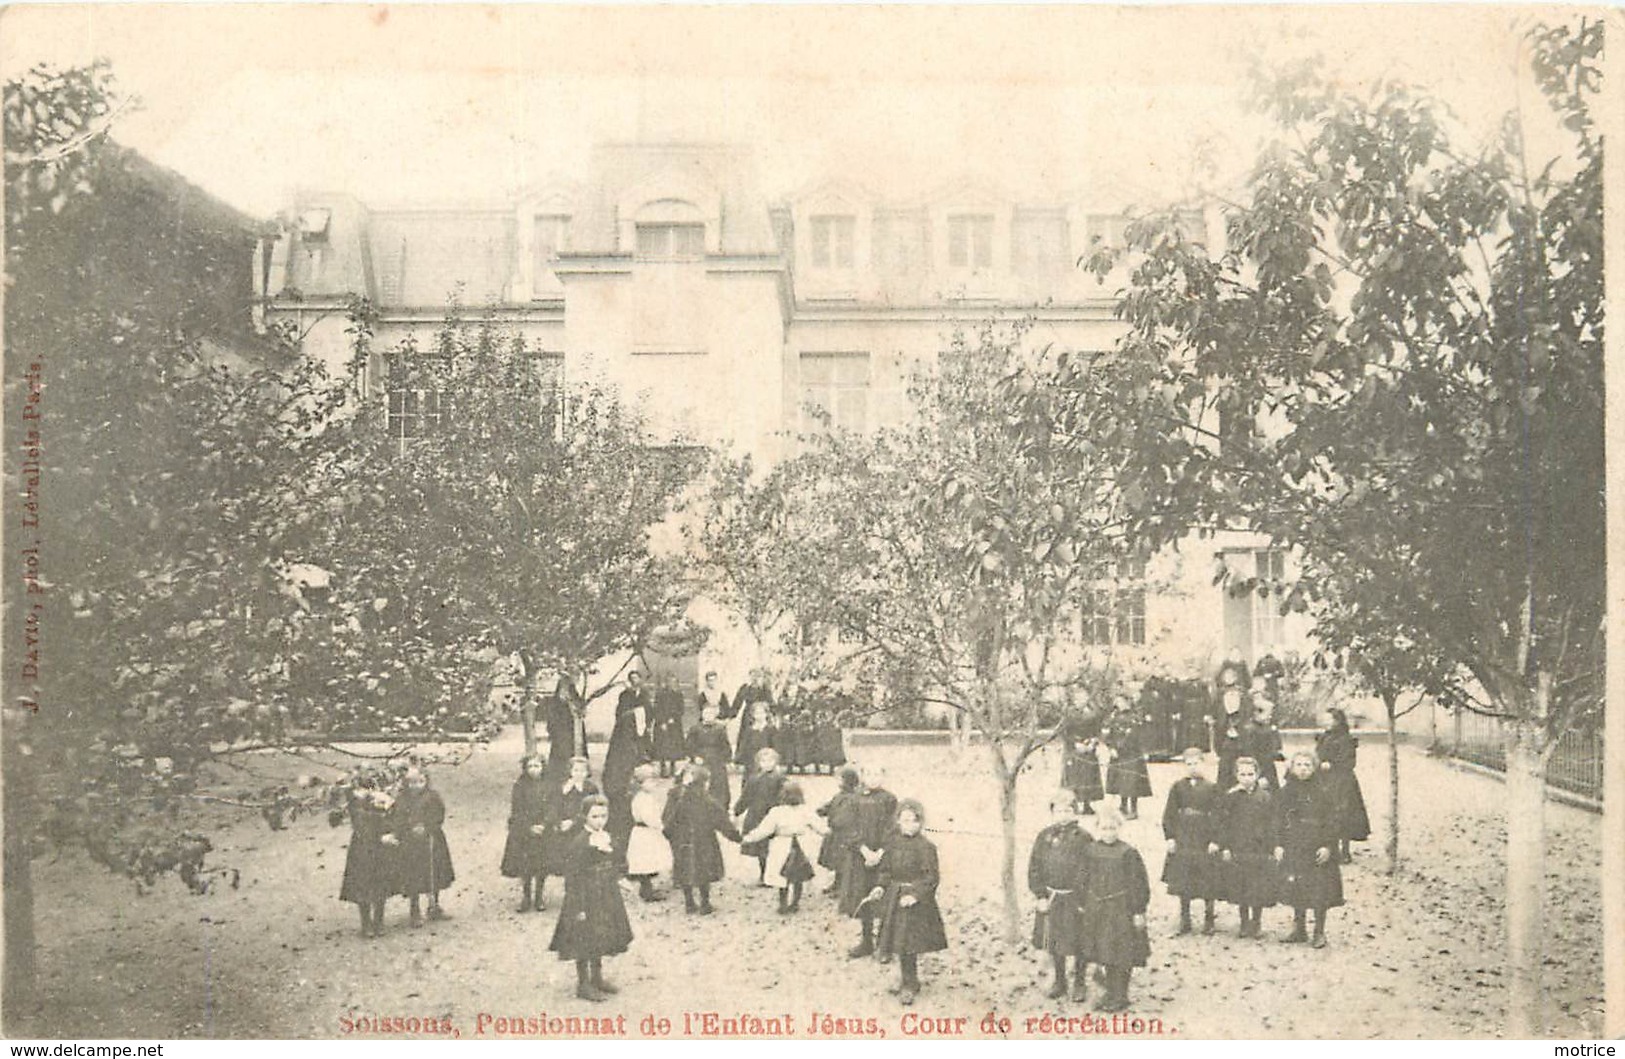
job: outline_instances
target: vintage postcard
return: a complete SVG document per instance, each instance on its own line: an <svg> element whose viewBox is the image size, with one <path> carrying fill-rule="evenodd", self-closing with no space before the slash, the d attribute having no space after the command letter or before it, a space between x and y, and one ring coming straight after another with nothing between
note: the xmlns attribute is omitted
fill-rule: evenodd
<svg viewBox="0 0 1625 1059"><path fill-rule="evenodd" d="M0 14L4 109L4 1034L17 1039L657 1040L1550 1039L1578 1048L1625 1032L1625 783L1609 671L1605 291L1606 137L1625 111L1603 47L1625 24L1604 9L1495 6L696 6L16 5Z"/></svg>

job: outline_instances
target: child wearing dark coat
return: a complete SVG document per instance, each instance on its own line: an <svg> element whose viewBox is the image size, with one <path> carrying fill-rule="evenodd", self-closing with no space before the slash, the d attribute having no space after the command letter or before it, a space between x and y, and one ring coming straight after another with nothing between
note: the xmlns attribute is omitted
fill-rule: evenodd
<svg viewBox="0 0 1625 1059"><path fill-rule="evenodd" d="M546 824L547 783L544 777L545 763L538 755L530 755L522 759L520 774L512 788L507 835L500 870L504 877L520 879L522 884L522 901L518 910L522 913L543 907L540 898L544 873L542 853Z"/></svg>
<svg viewBox="0 0 1625 1059"><path fill-rule="evenodd" d="M568 778L561 781L548 779L544 804L544 826L540 856L541 871L536 886L533 908L538 911L547 909L544 893L546 879L549 875L564 876L568 867L570 842L581 825L583 799L601 794L599 786L591 777L589 760L584 756L570 759Z"/></svg>
<svg viewBox="0 0 1625 1059"><path fill-rule="evenodd" d="M828 827L811 807L806 805L803 791L799 783L790 780L782 785L779 802L753 830L743 836L743 843L766 841L768 845L765 881L779 890L779 914L788 914L798 910L803 885L814 877L813 866L806 853L815 835L827 835Z"/></svg>
<svg viewBox="0 0 1625 1059"><path fill-rule="evenodd" d="M898 804L896 797L884 788L884 774L877 765L859 769L861 790L856 803L857 829L856 844L852 847L842 874L838 908L841 914L859 919L862 932L860 943L848 952L849 958L863 958L874 954L876 909L868 897L877 883L882 852L895 827Z"/></svg>
<svg viewBox="0 0 1625 1059"><path fill-rule="evenodd" d="M1358 739L1351 732L1347 716L1343 710L1334 708L1329 711L1331 724L1317 736L1316 751L1322 778L1332 790L1339 840L1339 856L1342 863L1352 863L1351 841L1364 841L1370 836L1370 821L1356 771Z"/></svg>
<svg viewBox="0 0 1625 1059"><path fill-rule="evenodd" d="M779 802L786 776L780 765L777 751L770 747L764 747L757 752L755 760L756 770L746 781L733 810L739 831L745 833L754 830ZM759 867L759 886L767 886L766 876L768 852L768 842L764 839L756 842L742 843L740 852L756 859Z"/></svg>
<svg viewBox="0 0 1625 1059"><path fill-rule="evenodd" d="M829 831L821 844L817 864L833 873L833 879L825 893L838 893L841 887L841 877L858 839L858 819L859 777L857 769L844 765L839 772L839 790L830 800L818 809L818 813L825 818Z"/></svg>
<svg viewBox="0 0 1625 1059"><path fill-rule="evenodd" d="M728 765L732 752L726 727L720 721L719 705L715 698L706 698L702 690L700 711L701 721L688 733L686 746L688 757L705 765L709 776L709 789L712 797L725 809L732 801Z"/></svg>
<svg viewBox="0 0 1625 1059"><path fill-rule="evenodd" d="M1047 997L1061 1000L1068 992L1067 960L1073 960L1072 998L1080 1003L1087 998L1086 963L1081 956L1084 926L1081 905L1086 852L1093 839L1081 825L1074 791L1061 789L1051 799L1051 824L1037 834L1028 863L1028 886L1037 901L1032 947L1049 952L1054 966L1054 979Z"/></svg>
<svg viewBox="0 0 1625 1059"><path fill-rule="evenodd" d="M346 810L352 827L339 899L357 904L361 919L361 935L366 938L379 937L383 932L383 916L386 899L394 893L395 872L393 843L388 841L388 811L392 802L384 792L364 788L351 791Z"/></svg>
<svg viewBox="0 0 1625 1059"><path fill-rule="evenodd" d="M1063 742L1061 786L1072 791L1083 814L1089 815L1094 813L1092 803L1104 798L1104 786L1099 758L1100 723L1098 719L1088 715L1073 715L1063 724L1061 734Z"/></svg>
<svg viewBox="0 0 1625 1059"><path fill-rule="evenodd" d="M1319 772L1314 754L1301 751L1292 757L1289 778L1275 800L1276 839L1275 860L1281 865L1283 899L1294 908L1293 929L1284 941L1295 944L1308 940L1315 949L1326 947L1325 922L1327 909L1344 904L1337 847L1338 833L1334 792ZM1313 939L1306 935L1306 913L1314 910Z"/></svg>
<svg viewBox="0 0 1625 1059"><path fill-rule="evenodd" d="M724 877L725 872L718 833L738 843L740 834L729 818L725 805L716 801L707 790L711 778L705 764L691 763L684 767L680 784L668 797L662 820L673 854L672 882L684 893L685 909L689 914L711 915L714 911L710 898L710 885ZM699 892L699 904L695 902L695 890Z"/></svg>
<svg viewBox="0 0 1625 1059"><path fill-rule="evenodd" d="M419 768L411 768L405 773L404 784L390 812L389 829L397 844L397 892L409 898L411 923L414 928L423 925L420 897L427 894L429 919L440 920L447 918L440 905L439 894L455 880L454 868L443 828L446 811L441 795L429 787L428 775Z"/></svg>
<svg viewBox="0 0 1625 1059"><path fill-rule="evenodd" d="M1119 812L1128 820L1137 819L1137 804L1140 797L1150 797L1152 793L1146 756L1141 743L1138 719L1125 703L1114 715L1106 732L1106 739L1111 749L1111 761L1107 768L1106 795L1119 797Z"/></svg>
<svg viewBox="0 0 1625 1059"><path fill-rule="evenodd" d="M1128 987L1133 968L1145 966L1150 953L1145 917L1150 895L1148 875L1139 852L1120 839L1121 816L1108 807L1095 820L1095 841L1085 849L1081 903L1082 937L1078 959L1104 967L1106 995L1098 1007L1103 1012L1123 1011L1128 1007Z"/></svg>
<svg viewBox="0 0 1625 1059"><path fill-rule="evenodd" d="M1215 901L1221 893L1215 841L1221 794L1217 787L1201 775L1203 752L1194 746L1183 753L1188 775L1170 788L1162 820L1163 833L1167 842L1167 853L1161 878L1171 894L1180 899L1179 936L1192 931L1191 902L1200 898L1205 904L1203 934L1212 934L1215 926Z"/></svg>
<svg viewBox="0 0 1625 1059"><path fill-rule="evenodd" d="M608 801L597 794L583 799L582 824L569 841L565 879L565 896L549 947L563 959L575 961L577 973L577 997L588 1001L601 1002L619 990L604 979L601 959L627 951L633 937L619 885L620 866L607 826L609 815Z"/></svg>
<svg viewBox="0 0 1625 1059"><path fill-rule="evenodd" d="M1237 784L1225 794L1219 813L1216 837L1222 861L1223 889L1228 900L1237 905L1241 921L1239 936L1244 938L1260 937L1262 909L1276 903L1276 866L1273 859L1275 816L1271 793L1259 785L1257 763L1248 756L1236 761Z"/></svg>
<svg viewBox="0 0 1625 1059"><path fill-rule="evenodd" d="M924 808L918 801L906 800L899 803L894 832L885 844L878 866L877 881L867 898L878 903L882 915L875 949L883 960L895 954L902 974L897 992L902 1005L912 1005L920 990L918 955L945 950L948 944L936 897L940 876L937 847L921 833L924 821Z"/></svg>

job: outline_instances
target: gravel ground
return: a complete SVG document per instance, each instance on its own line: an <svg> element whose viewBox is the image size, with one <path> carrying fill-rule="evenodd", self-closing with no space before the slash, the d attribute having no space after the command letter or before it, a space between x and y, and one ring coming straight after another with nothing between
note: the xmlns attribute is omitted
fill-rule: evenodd
<svg viewBox="0 0 1625 1059"><path fill-rule="evenodd" d="M409 930L403 900L390 903L384 939L362 940L353 907L336 901L348 831L311 818L275 834L256 818L231 820L218 832L213 862L241 869L241 887L195 897L170 882L145 895L74 853L35 862L42 999L36 1012L6 1028L11 1036L168 1038L376 1036L368 1019L409 1018L471 1038L483 1027L479 1016L626 1016L625 1031L636 1038L644 1015L670 1017L674 1036L706 1014L790 1017L795 1035L821 1034L824 1015L845 1020L851 1035L905 1036L904 1014L964 1019L963 1034L975 1037L989 1012L1009 1018L1012 1036L1041 1035L1043 1013L1082 1015L1092 1006L1045 1001L1047 959L999 939L997 796L973 747L962 759L942 746L893 746L863 751L888 767L893 792L923 799L941 856L949 952L921 959L925 990L914 1009L903 1009L888 992L896 968L844 958L856 935L815 880L799 915L779 917L774 892L754 886L754 863L727 851L732 878L715 889L716 917L686 917L680 899L646 905L627 892L636 939L630 952L605 964L621 995L601 1006L575 1000L573 968L547 951L556 912L517 913L517 884L497 875L519 739L512 731L459 766L434 773L449 806L448 835L460 878L444 898L451 920ZM1151 965L1134 975L1131 1012L1142 1024L1067 1026L1070 1034L1131 1031L1198 1038L1444 1038L1497 1036L1504 1020L1501 786L1496 780L1460 772L1404 748L1403 870L1389 877L1376 840L1344 871L1348 906L1332 912L1327 950L1279 944L1291 913L1267 912L1264 940L1239 940L1233 909L1223 908L1218 936L1172 938L1178 905L1154 883ZM1551 1036L1594 1037L1601 1031L1600 817L1554 804L1549 807L1547 1005ZM1157 877L1161 869L1160 798L1180 772L1176 765L1152 765L1153 797L1124 831ZM1020 874L1060 762L1041 757L1022 779ZM1378 836L1386 825L1386 749L1368 740L1359 769ZM829 797L834 780L804 779L810 802ZM263 768L311 771L308 763L265 762ZM563 885L554 878L548 894L556 911Z"/></svg>

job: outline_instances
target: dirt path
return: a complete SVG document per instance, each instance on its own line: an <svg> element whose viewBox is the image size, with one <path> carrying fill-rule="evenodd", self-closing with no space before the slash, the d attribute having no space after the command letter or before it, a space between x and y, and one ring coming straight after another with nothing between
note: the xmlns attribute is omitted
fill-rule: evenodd
<svg viewBox="0 0 1625 1059"><path fill-rule="evenodd" d="M588 1005L573 998L573 969L547 951L556 912L518 914L516 884L497 875L518 736L511 732L460 767L438 771L459 880L445 898L452 920L409 930L402 901L390 904L386 937L364 942L352 907L336 901L348 829L305 820L273 834L258 820L240 820L218 834L216 860L242 869L242 887L195 898L170 883L145 896L75 854L35 864L44 995L39 1011L11 1034L74 1037L336 1037L368 1017L444 1019L465 1037L474 1036L480 1015L625 1015L632 1036L647 1013L669 1016L680 1034L683 1013L789 1015L803 1034L813 1012L864 1021L897 1038L903 1011L887 992L896 969L844 958L855 924L837 917L818 879L798 916L778 917L773 892L754 887L754 864L729 852L731 879L716 889L716 917L686 917L680 899L651 905L627 896L637 938L630 953L606 963L622 994L608 1005ZM1264 941L1237 940L1233 910L1222 910L1223 936L1171 938L1177 906L1156 887L1151 913L1152 960L1132 983L1133 1015L1161 1022L1162 1032L1197 1037L1449 1037L1498 1035L1505 1001L1501 959L1502 826L1496 780L1460 773L1407 749L1404 757L1406 870L1389 878L1376 848L1361 849L1345 876L1349 905L1332 913L1328 950L1280 945L1290 914L1267 912ZM967 1016L970 1034L990 1010L1023 1022L1051 1010L1041 956L999 941L997 802L975 756L959 761L943 748L889 747L865 751L888 765L894 792L924 799L941 853L950 952L922 960L921 1015ZM1552 804L1547 982L1551 1034L1586 1037L1600 1032L1601 976L1598 876L1600 818ZM1154 797L1125 831L1156 877L1161 867L1160 798L1178 772L1173 765L1153 765ZM1057 760L1040 760L1023 779L1022 857L1058 770ZM1386 810L1384 747L1366 746L1359 769L1379 836ZM808 800L819 803L833 791L833 779L807 778ZM556 910L562 884L555 878L549 896Z"/></svg>

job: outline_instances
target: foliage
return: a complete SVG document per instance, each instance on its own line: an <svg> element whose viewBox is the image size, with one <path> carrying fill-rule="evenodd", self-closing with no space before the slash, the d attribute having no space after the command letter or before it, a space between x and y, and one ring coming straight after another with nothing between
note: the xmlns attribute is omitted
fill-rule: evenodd
<svg viewBox="0 0 1625 1059"><path fill-rule="evenodd" d="M334 723L364 724L399 715L403 704L430 726L445 727L483 707L491 692L497 658L520 654L528 682L542 669L580 675L608 655L641 648L658 629L680 622L690 595L681 563L654 554L649 538L699 467L692 450L651 445L635 412L610 392L585 384L559 389L521 340L489 326L462 321L454 314L423 349L410 338L385 354L389 390L363 396L357 414L325 431L323 460L333 467L323 498L327 515L303 556L332 575L332 586L309 636L307 691L347 706ZM390 412L391 390L421 402L411 420ZM358 361L370 353L371 323L361 314L355 324Z"/></svg>
<svg viewBox="0 0 1625 1059"><path fill-rule="evenodd" d="M1090 678L1089 658L1081 650L1078 620L1083 590L1130 548L1116 527L1104 467L1023 448L996 394L996 382L1022 359L1021 334L987 328L974 337L959 336L943 354L941 371L915 379L907 421L862 438L830 432L804 440L802 454L771 471L750 511L768 511L792 547L756 559L769 572L762 598L787 598L796 622L814 633L818 667L947 708L982 733L1006 803L1007 928L1014 931L1013 792L1022 767L1052 737L1060 706Z"/></svg>
<svg viewBox="0 0 1625 1059"><path fill-rule="evenodd" d="M1416 89L1389 83L1368 97L1337 90L1306 69L1261 84L1260 102L1294 138L1263 155L1249 180L1250 200L1229 212L1227 251L1215 258L1164 217L1135 225L1133 269L1118 309L1130 332L1110 353L1056 362L1039 387L1022 374L1006 390L1038 393L1024 404L1035 445L1060 445L1086 459L1102 444L1119 454L1123 506L1140 536L1164 542L1199 527L1241 522L1303 552L1307 574L1282 605L1317 610L1323 637L1375 665L1374 644L1407 644L1402 658L1387 650L1379 665L1406 683L1450 684L1482 710L1535 720L1550 739L1598 704L1602 607L1601 145L1588 117L1602 27L1588 23L1537 33L1534 60L1574 152L1532 171L1516 121L1476 155L1457 149L1441 104ZM1537 708L1534 693L1543 672L1554 680L1551 708Z"/></svg>

